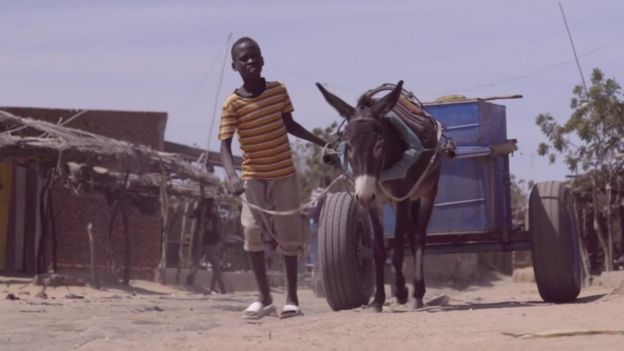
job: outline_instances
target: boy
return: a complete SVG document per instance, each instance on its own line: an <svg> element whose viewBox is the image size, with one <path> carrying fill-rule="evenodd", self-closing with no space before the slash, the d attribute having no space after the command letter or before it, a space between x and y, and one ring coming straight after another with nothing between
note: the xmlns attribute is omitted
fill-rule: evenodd
<svg viewBox="0 0 624 351"><path fill-rule="evenodd" d="M222 112L219 135L221 142L221 156L231 190L235 194L243 194L246 201L267 210L284 211L296 209L300 206L298 186L287 133L323 147L326 143L294 121L291 114L294 110L285 87L279 82L267 82L261 75L264 62L259 45L248 36L236 40L231 49L233 71L239 72L244 84L226 98ZM244 248L249 254L251 264L259 290L259 299L245 310L244 318L257 319L275 311L267 280L261 232L267 232L277 243L277 251L284 256L287 282L286 302L280 313L281 318L302 315L297 295L297 256L304 244L302 221L299 213L292 215L271 215L251 208L244 203L241 215L245 240ZM232 158L231 141L237 131L243 156L242 173L243 183L234 170Z"/></svg>

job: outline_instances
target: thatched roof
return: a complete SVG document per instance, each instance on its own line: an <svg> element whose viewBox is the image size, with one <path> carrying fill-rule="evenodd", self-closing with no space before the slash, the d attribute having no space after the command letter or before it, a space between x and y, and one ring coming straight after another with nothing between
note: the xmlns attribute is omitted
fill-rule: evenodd
<svg viewBox="0 0 624 351"><path fill-rule="evenodd" d="M203 197L207 198L214 197L218 191L219 180L206 170L205 166L191 163L179 154L162 152L143 145L138 145L108 137L43 121L14 115L8 112L0 110L0 159L5 161L9 160L24 165L31 165L55 171L57 175L73 185L87 184L105 191L124 187L129 193L139 196L158 196L164 181L168 192L173 195L190 196L199 196L200 183L204 189Z"/></svg>

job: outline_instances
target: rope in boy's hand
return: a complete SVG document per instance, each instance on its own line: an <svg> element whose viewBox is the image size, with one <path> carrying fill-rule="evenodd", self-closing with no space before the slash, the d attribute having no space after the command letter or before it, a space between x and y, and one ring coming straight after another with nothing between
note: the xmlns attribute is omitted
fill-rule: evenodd
<svg viewBox="0 0 624 351"><path fill-rule="evenodd" d="M340 180L344 180L350 183L352 182L344 175L340 175L340 176L333 180L316 198L301 205L297 208L292 209L284 211L277 211L265 209L257 205L248 202L245 197L241 197L241 201L248 206L253 209L267 214L281 216L286 216L290 215L299 214L305 210L311 207L316 200L317 199L323 196Z"/></svg>
<svg viewBox="0 0 624 351"><path fill-rule="evenodd" d="M333 143L326 143L322 150L321 155L322 161L326 164L332 165L333 166L337 168L342 168L341 160L340 159L339 155L334 146Z"/></svg>
<svg viewBox="0 0 624 351"><path fill-rule="evenodd" d="M228 178L228 184L231 195L232 194L236 196L241 195L244 191L244 187L241 179L237 176L233 176Z"/></svg>

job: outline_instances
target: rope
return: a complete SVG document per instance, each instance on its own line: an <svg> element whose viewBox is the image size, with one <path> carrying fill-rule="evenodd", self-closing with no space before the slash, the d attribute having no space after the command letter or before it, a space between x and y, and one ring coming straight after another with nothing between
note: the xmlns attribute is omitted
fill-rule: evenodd
<svg viewBox="0 0 624 351"><path fill-rule="evenodd" d="M439 147L435 149L435 152L422 175L406 195L399 197L394 196L391 192L386 189L381 182L378 182L378 185L384 195L393 201L398 202L404 201L412 196L429 173L432 166L435 162L439 153L440 148Z"/></svg>
<svg viewBox="0 0 624 351"><path fill-rule="evenodd" d="M336 178L314 199L302 204L298 207L289 210L281 211L270 210L249 202L246 197L248 195L244 193L240 198L242 203L250 208L260 212L260 216L267 234L275 240L278 239L274 232L270 221L267 215L282 216L286 216L300 214L305 210L311 207L315 201L327 194L333 186L342 180L348 182L351 186L352 189L354 186L351 180L344 175L346 174L342 174ZM321 155L322 161L326 155L339 154L331 146L337 141L326 143L323 147ZM251 192L249 195L254 196Z"/></svg>
<svg viewBox="0 0 624 351"><path fill-rule="evenodd" d="M313 204L316 199L312 200L300 205L299 207L293 209L282 211L277 211L265 209L260 206L254 204L247 201L246 197L241 197L241 201L246 205L253 209L269 215L284 216L292 215L300 213L304 210L308 208ZM349 184L353 185L351 181L344 175L341 175L335 179L319 194L318 198L322 197L331 190L331 189L338 181L343 180L347 181Z"/></svg>
<svg viewBox="0 0 624 351"><path fill-rule="evenodd" d="M378 182L378 186L384 195L393 201L398 202L403 201L411 197L416 191L419 187L422 182L428 175L431 168L435 163L438 157L440 152L441 146L439 142L441 138L442 134L442 127L440 123L436 119L437 131L436 129L437 137L438 141L434 150L434 153L430 159L430 160L422 175L418 180L407 193L406 195L399 197L395 196L389 191L384 187L382 182Z"/></svg>
<svg viewBox="0 0 624 351"><path fill-rule="evenodd" d="M204 167L207 165L210 151L210 144L211 144L214 127L215 119L216 121L217 112L219 97L222 85L224 72L225 70L229 49L229 47L232 35L232 32L230 32L227 38L226 43L226 48L220 73L217 88L214 102L213 107L213 115L211 121L208 137L206 151L206 157L204 161Z"/></svg>
<svg viewBox="0 0 624 351"><path fill-rule="evenodd" d="M323 147L321 153L321 161L325 163L330 163L331 157L332 156L334 156L339 155L338 151L332 146L339 142L339 139L338 139L332 142L327 142Z"/></svg>

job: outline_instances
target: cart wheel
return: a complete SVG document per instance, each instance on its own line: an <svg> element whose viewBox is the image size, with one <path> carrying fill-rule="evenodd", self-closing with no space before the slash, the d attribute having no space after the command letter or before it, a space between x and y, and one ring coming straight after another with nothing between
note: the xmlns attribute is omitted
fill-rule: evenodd
<svg viewBox="0 0 624 351"><path fill-rule="evenodd" d="M573 209L573 203L569 189L562 182L550 181L539 183L533 187L529 201L529 228L532 239L532 254L535 277L539 292L544 301L560 303L573 301L579 295L581 287L581 274L582 270L577 227L576 214Z"/></svg>
<svg viewBox="0 0 624 351"><path fill-rule="evenodd" d="M329 194L321 211L318 235L319 245L318 244L320 270L325 291L325 297L330 307L335 311L354 308L367 304L373 289L373 265L371 224L368 215L349 194L344 192Z"/></svg>

